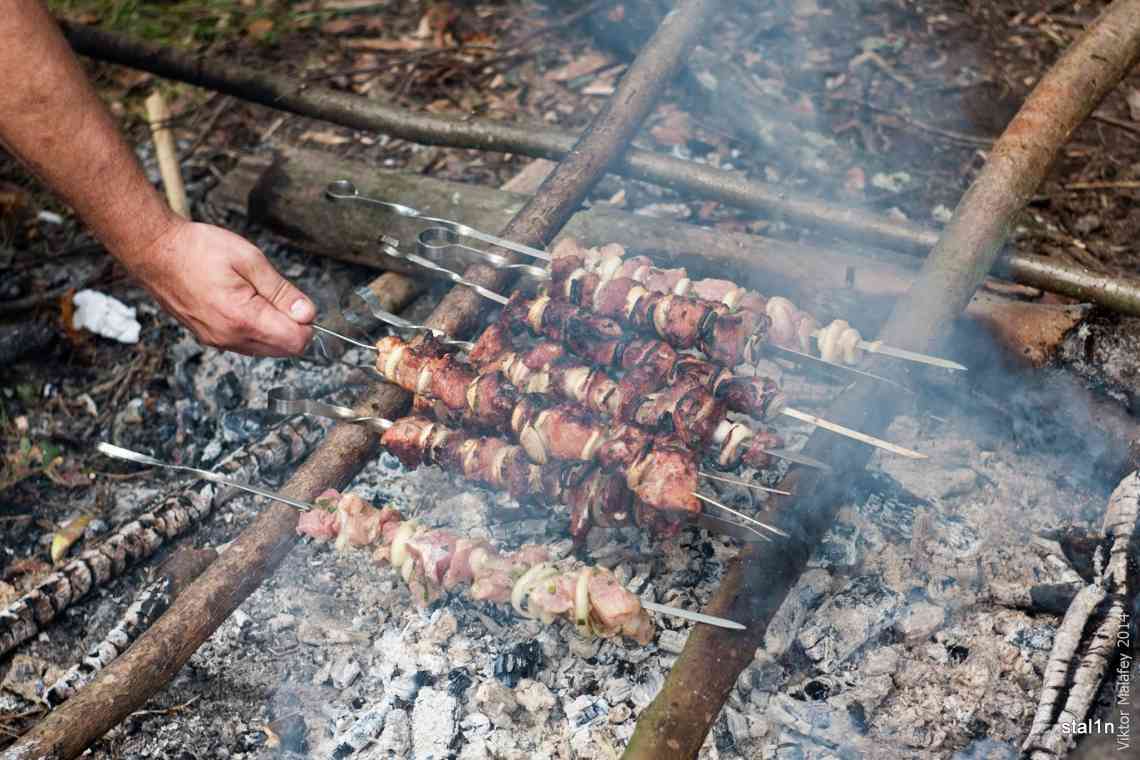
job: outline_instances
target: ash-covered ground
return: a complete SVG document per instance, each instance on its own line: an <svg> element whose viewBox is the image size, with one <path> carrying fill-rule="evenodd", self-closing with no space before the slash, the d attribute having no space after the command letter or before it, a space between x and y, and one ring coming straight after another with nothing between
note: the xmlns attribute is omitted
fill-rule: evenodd
<svg viewBox="0 0 1140 760"><path fill-rule="evenodd" d="M887 438L931 455L923 462L876 454L869 472L850 483L851 500L769 629L765 647L741 677L702 754L707 758L850 757L872 752L887 757L1013 757L1031 719L1059 615L1016 609L1027 587L1080 580L1058 542L1041 536L1056 528L1098 529L1107 487L1075 464L1075 446L1046 446L1020 426L1010 427L969 405L932 414L915 409L892 425ZM305 540L198 652L170 686L93 748L92 757L252 758L277 757L446 758L617 758L685 643L690 624L659 617L657 641L647 647L581 638L567 625L544 626L456 594L421 610L395 572L372 563L368 551L343 551ZM430 468L409 473L384 454L358 476L350 488L378 504L393 504L418 520L512 546L537 540L571 552L564 514L519 505ZM241 410L263 406L267 388L284 384L316 393L340 388L363 374L345 365L367 363L366 354L351 352L331 368L298 361L257 360L181 345L203 420L226 393L243 399L223 424L204 428L190 460L207 462L266 424L263 416ZM656 540L638 532L593 529L580 558L614 569L621 581L645 599L697 610L709 599L736 547L731 541L692 529L671 540ZM146 571L138 569L76 607L20 652L46 667L64 668L103 636L130 602ZM263 505L240 497L184 540L222 549ZM116 483L106 523L123 523L156 493L158 477ZM832 381L783 370L784 388L797 404L815 412L839 389ZM729 505L757 513L765 507L763 493L726 484L704 485ZM118 441L143 445L145 424L125 420ZM0 711L15 715L33 707L8 690L0 696ZM791 429L790 444L800 446L809 429ZM292 255L278 252L278 263L288 271ZM430 296L412 310L430 309Z"/></svg>

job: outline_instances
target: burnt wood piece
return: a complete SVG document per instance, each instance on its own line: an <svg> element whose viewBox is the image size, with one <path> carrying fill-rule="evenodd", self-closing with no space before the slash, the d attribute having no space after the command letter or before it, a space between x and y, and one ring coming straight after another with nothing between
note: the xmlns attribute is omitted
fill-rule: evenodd
<svg viewBox="0 0 1140 760"><path fill-rule="evenodd" d="M987 163L963 199L907 297L894 309L882 337L889 343L922 351L935 351L949 324L965 308L997 257L1016 216L1044 178L1052 160L1074 130L1140 59L1140 0L1116 0L1044 76L996 144ZM747 547L730 565L706 612L748 622L749 630L735 634L701 625L694 629L659 695L642 714L624 756L629 760L657 758L695 758L741 671L751 663L770 621L807 564L808 559L834 521L842 500L843 485L852 473L865 468L871 450L817 431L809 440L804 453L831 463L835 473L822 477L816 471L793 468L779 486L795 495L778 499L777 525L793 534L778 552ZM897 412L901 401L862 381L839 397L823 416L873 434L881 434ZM901 374L905 369L879 361L871 364L875 371Z"/></svg>
<svg viewBox="0 0 1140 760"><path fill-rule="evenodd" d="M211 567L186 590L171 609L124 654L103 671L91 685L37 725L8 751L15 757L49 757L70 760L139 707L170 681L197 649L281 561L296 541L297 512L277 503L264 511ZM715 0L683 0L668 24L664 24L623 77L614 98L623 108L606 108L589 126L576 151L592 153L571 163L566 171L555 170L542 185L538 193L551 196L528 204L506 227L503 234L525 244L551 240L607 166L626 149L630 138L697 36L715 15ZM282 491L294 499L311 501L328 488L343 488L378 449L378 436L369 428L340 423L287 483ZM428 318L428 325L459 336L476 324L481 306L476 295L455 287ZM376 386L359 405L363 414L394 418L409 404L407 393L385 384ZM485 285L499 285L499 271L483 268L465 273ZM349 99L359 105L368 101Z"/></svg>
<svg viewBox="0 0 1140 760"><path fill-rule="evenodd" d="M213 548L196 549L189 546L181 546L160 568L156 578L142 588L133 602L104 638L92 647L81 661L70 668L47 689L43 699L51 706L56 708L93 680L94 676L121 654L160 616L165 612L177 597L218 555Z"/></svg>
<svg viewBox="0 0 1140 760"><path fill-rule="evenodd" d="M87 549L48 575L25 594L0 610L0 657L38 634L66 609L84 598L92 591L112 581L171 541L194 528L217 508L239 493L234 489L208 484L188 487L184 485L156 500L153 506L136 518L118 528L97 545ZM237 479L270 480L293 463L304 458L316 444L321 434L320 425L306 418L297 418L275 428L258 441L229 455L215 469Z"/></svg>
<svg viewBox="0 0 1140 760"><path fill-rule="evenodd" d="M516 124L469 117L454 117L409 111L332 89L301 84L286 76L252 70L216 56L196 55L84 26L60 23L70 44L81 55L146 71L173 80L204 87L276 109L367 131L381 132L424 144L504 152L556 160L570 155L578 137L572 132L535 124ZM923 256L939 241L937 230L838 205L747 178L741 174L644 150L630 149L605 169L636 179L689 191L696 197L711 199L857 242ZM1140 316L1140 279L1093 275L1081 269L1043 257L1009 251L994 272L1071 297L1090 300L1115 311Z"/></svg>

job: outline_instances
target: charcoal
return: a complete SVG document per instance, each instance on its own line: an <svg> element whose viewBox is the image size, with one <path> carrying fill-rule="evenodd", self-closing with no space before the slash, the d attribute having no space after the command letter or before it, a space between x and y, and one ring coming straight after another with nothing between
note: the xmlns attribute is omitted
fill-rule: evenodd
<svg viewBox="0 0 1140 760"><path fill-rule="evenodd" d="M544 657L541 646L537 641L526 641L515 645L511 650L498 656L494 664L494 676L510 688L514 688L522 678L534 678L540 671L544 662Z"/></svg>

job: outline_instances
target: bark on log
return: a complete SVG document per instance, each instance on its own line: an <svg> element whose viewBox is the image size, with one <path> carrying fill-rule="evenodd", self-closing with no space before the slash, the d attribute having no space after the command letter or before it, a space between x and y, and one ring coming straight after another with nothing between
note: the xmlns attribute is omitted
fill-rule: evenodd
<svg viewBox="0 0 1140 760"><path fill-rule="evenodd" d="M86 689L41 722L4 756L12 760L32 757L73 758L169 682L193 653L281 561L295 542L296 511L276 503L261 514L145 635ZM530 244L550 241L611 162L623 151L656 97L665 87L697 33L708 23L717 0L683 0L627 71L613 98L629 110L606 108L589 127L575 151L581 154L563 168L561 164L541 186L539 194L507 226L503 234ZM303 464L282 491L294 499L311 500L328 487L342 489L376 451L379 438L369 428L344 424L335 427L324 444ZM431 326L459 335L476 321L480 305L465 288L454 288L427 319ZM407 404L407 394L392 385L377 385L360 405L366 414L393 417ZM500 272L484 268L466 274L494 285Z"/></svg>
<svg viewBox="0 0 1140 760"><path fill-rule="evenodd" d="M205 87L265 106L366 131L382 132L423 144L514 153L540 158L561 159L570 153L576 141L575 133L545 126L496 122L491 120L412 112L327 88L300 85L288 76L253 71L231 61L176 51L163 46L65 22L61 25L72 47L81 55L154 73L165 78ZM709 199L870 246L884 247L923 257L938 242L938 232L913 223L896 221L869 212L833 204L709 166L643 150L630 149L607 170L637 179L688 191L697 197ZM1088 272L1041 257L1011 252L1001 266L1009 277L1063 294L1087 299L1123 313L1140 316L1140 282L1134 278L1091 278Z"/></svg>
<svg viewBox="0 0 1140 760"><path fill-rule="evenodd" d="M894 310L883 335L888 342L921 350L934 350L947 325L966 306L994 262L1015 217L1043 179L1051 161L1072 132L1140 58L1140 0L1116 0L1043 78L996 144L988 162L956 210L953 218L908 295ZM624 757L634 760L695 757L741 671L751 662L772 617L799 576L816 546L836 519L847 475L865 467L871 451L817 430L809 440L805 453L830 461L836 472L822 478L818 472L793 469L779 486L796 494L782 501L777 523L794 536L776 552L748 548L731 564L707 611L750 622L747 632L733 633L707 626L695 627L659 695L641 717ZM871 433L881 433L897 411L898 397L882 397L874 385L860 382L836 401L824 416ZM898 372L883 361L872 364L880 372Z"/></svg>

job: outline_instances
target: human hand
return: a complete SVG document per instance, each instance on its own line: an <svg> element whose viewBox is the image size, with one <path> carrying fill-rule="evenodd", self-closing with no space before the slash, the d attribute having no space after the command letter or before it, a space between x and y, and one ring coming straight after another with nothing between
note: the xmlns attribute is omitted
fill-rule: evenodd
<svg viewBox="0 0 1140 760"><path fill-rule="evenodd" d="M207 345L251 355L286 356L302 353L311 336L310 324L316 315L315 306L308 298L279 274L258 248L239 236L219 227L174 219L146 249L121 256L128 269L139 279L164 308L195 334L199 341Z"/></svg>

